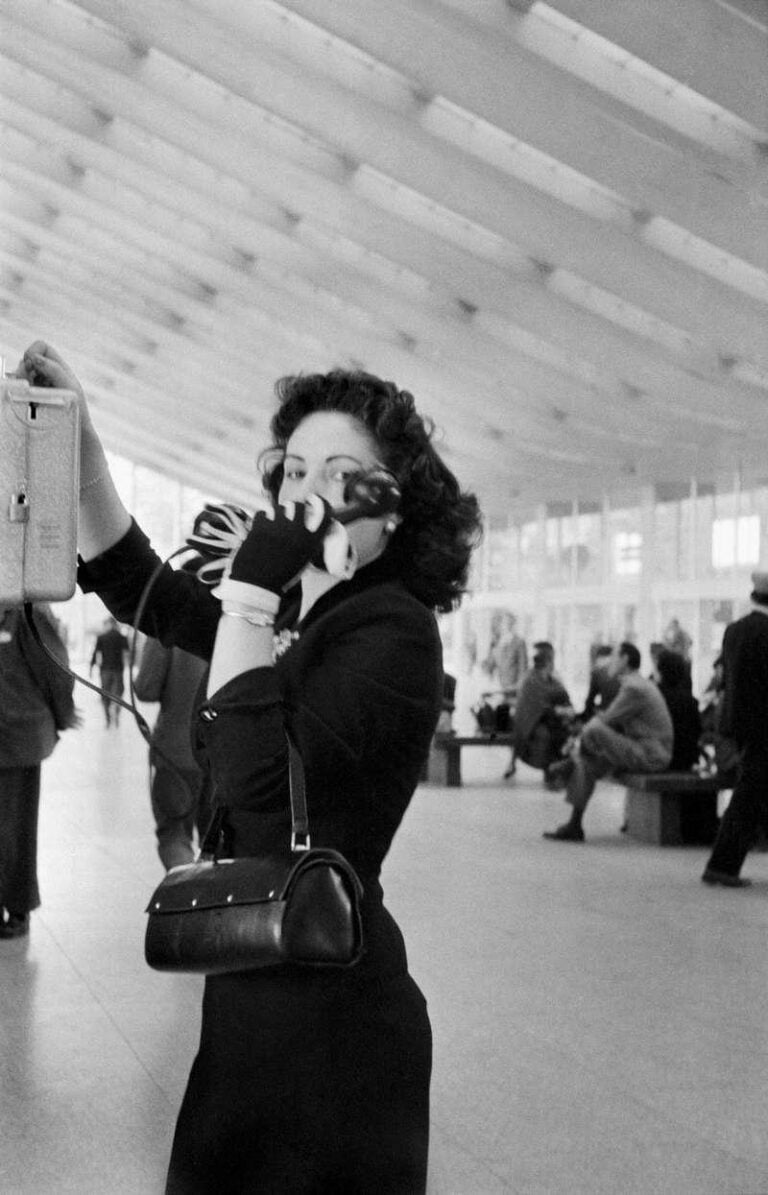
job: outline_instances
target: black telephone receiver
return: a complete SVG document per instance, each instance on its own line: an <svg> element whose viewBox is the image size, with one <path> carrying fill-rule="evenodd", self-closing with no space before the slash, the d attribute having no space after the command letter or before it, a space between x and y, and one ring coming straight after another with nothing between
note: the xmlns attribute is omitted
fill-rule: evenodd
<svg viewBox="0 0 768 1195"><path fill-rule="evenodd" d="M355 474L346 484L344 491L345 506L334 511L334 518L344 525L360 518L374 518L393 513L398 509L402 495L396 479L392 473L384 469L375 469L367 472Z"/></svg>

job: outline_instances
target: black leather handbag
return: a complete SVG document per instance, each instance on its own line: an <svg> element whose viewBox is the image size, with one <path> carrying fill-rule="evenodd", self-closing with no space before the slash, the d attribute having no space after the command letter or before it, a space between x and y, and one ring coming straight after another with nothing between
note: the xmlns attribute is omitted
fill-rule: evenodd
<svg viewBox="0 0 768 1195"><path fill-rule="evenodd" d="M291 842L283 856L218 858L224 809L217 812L208 830L197 862L172 869L157 887L147 907L148 919L145 940L145 955L148 965L156 970L220 974L286 964L349 967L357 963L363 950L360 905L363 887L353 868L341 854L331 849L311 849L306 802L304 770L300 754L289 737L289 778L292 824Z"/></svg>

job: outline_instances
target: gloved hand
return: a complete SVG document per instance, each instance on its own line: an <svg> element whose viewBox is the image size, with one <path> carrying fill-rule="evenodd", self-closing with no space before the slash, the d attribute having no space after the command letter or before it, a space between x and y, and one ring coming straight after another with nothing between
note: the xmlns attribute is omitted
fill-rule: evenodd
<svg viewBox="0 0 768 1195"><path fill-rule="evenodd" d="M227 572L215 593L224 602L233 602L271 614L276 613L283 590L310 562L323 561L323 545L333 519L333 511L326 501L316 495L309 495L306 502L263 506L255 512L248 534L232 558Z"/></svg>
<svg viewBox="0 0 768 1195"><path fill-rule="evenodd" d="M195 549L198 554L193 568L189 568L208 586L218 585L224 576L229 560L245 540L252 521L241 507L226 503L216 504L208 503L195 519L192 532L185 541L188 546Z"/></svg>
<svg viewBox="0 0 768 1195"><path fill-rule="evenodd" d="M241 507L227 503L215 504L207 503L194 521L192 533L186 539L187 545L195 549L206 559L214 559L228 556L238 549L248 534L252 521Z"/></svg>
<svg viewBox="0 0 768 1195"><path fill-rule="evenodd" d="M185 560L182 566L182 570L194 576L209 588L214 588L220 583L225 573L228 562L227 557L213 558L207 559L199 554Z"/></svg>

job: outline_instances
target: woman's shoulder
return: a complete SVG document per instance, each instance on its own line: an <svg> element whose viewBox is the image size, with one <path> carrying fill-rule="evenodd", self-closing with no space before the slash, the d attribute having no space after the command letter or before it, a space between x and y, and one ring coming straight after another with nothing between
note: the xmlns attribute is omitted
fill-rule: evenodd
<svg viewBox="0 0 768 1195"><path fill-rule="evenodd" d="M436 615L406 588L403 582L394 577L350 594L348 599L335 608L340 617L355 621L370 622L382 621L392 625L396 624L432 638L439 638Z"/></svg>
<svg viewBox="0 0 768 1195"><path fill-rule="evenodd" d="M355 575L350 581L334 587L319 600L305 621L307 625L343 622L352 623L386 621L420 628L422 632L438 635L436 614L411 592L398 576L366 569Z"/></svg>
<svg viewBox="0 0 768 1195"><path fill-rule="evenodd" d="M344 593L340 591L333 602L319 603L299 631L300 648L294 660L301 667L307 659L322 660L325 667L333 661L340 667L348 667L391 680L399 676L399 685L412 675L414 679L436 676L442 672L442 646L435 615L396 580L389 579Z"/></svg>

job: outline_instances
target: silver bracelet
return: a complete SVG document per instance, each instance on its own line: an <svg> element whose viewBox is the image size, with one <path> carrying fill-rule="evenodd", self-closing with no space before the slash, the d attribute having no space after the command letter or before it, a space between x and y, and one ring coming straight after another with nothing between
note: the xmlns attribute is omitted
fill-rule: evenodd
<svg viewBox="0 0 768 1195"><path fill-rule="evenodd" d="M223 615L229 617L242 619L252 625L258 627L272 627L275 621L273 616L265 611L254 609L249 611L222 610Z"/></svg>

